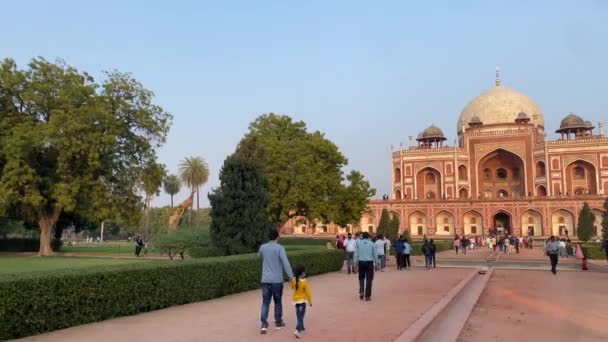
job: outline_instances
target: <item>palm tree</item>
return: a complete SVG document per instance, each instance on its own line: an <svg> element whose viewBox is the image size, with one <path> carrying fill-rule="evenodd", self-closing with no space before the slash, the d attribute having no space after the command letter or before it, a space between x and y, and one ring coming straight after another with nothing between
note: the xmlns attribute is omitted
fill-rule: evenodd
<svg viewBox="0 0 608 342"><path fill-rule="evenodd" d="M170 195L171 199L171 208L173 208L173 196L179 192L181 188L181 184L180 180L177 175L170 175L165 178L163 186L166 193Z"/></svg>
<svg viewBox="0 0 608 342"><path fill-rule="evenodd" d="M197 199L197 211L200 207L199 188L207 182L209 174L208 166L205 160L201 157L187 157L179 164L179 174L181 179L183 183L191 189L191 194L194 194L196 191Z"/></svg>

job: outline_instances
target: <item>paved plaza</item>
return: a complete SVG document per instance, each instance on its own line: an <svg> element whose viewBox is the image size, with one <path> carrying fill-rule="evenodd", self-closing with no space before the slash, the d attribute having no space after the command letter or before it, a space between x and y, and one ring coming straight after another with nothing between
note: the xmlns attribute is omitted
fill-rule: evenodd
<svg viewBox="0 0 608 342"><path fill-rule="evenodd" d="M434 327L458 327L451 336L452 341L532 341L536 340L599 341L608 334L608 327L601 323L608 321L608 302L604 285L608 282L608 269L585 273L576 268L559 272L555 276L548 272L548 263L541 250L523 251L518 255L496 255L486 248L458 256L452 251L438 253L438 265L447 265L433 270L417 267L409 271L397 271L393 259L386 271L376 274L371 302L359 301L357 294L357 276L339 272L309 278L313 294L313 307L308 307L305 322L307 332L304 338L313 341L347 340L352 341L411 341L410 336L418 336L420 341L430 341L428 330ZM291 290L286 288L283 303L285 320L288 326L279 332L271 328L266 336L258 335L261 291L251 291L204 302L180 306L158 311L91 324L22 339L33 342L53 342L76 341L80 342L133 340L156 341L192 342L197 341L282 341L293 338L292 333L295 326L295 314L291 299ZM503 257L511 264L538 264L547 269L527 270L495 269L476 294L467 289L468 279L481 279L476 267L458 267L451 264L460 260L482 264L488 259L496 259L498 264ZM457 310L449 305L471 301L471 310ZM577 266L580 261L563 259L565 265ZM463 288L460 294L454 295L454 288ZM451 322L436 322L440 319L455 320ZM420 337L421 327L427 332ZM272 308L268 321L272 321Z"/></svg>

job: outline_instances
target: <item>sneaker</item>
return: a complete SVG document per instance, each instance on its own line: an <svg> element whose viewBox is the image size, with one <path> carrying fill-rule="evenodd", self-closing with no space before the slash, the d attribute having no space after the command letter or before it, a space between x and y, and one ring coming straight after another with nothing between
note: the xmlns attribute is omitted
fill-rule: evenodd
<svg viewBox="0 0 608 342"><path fill-rule="evenodd" d="M293 334L295 337L295 338L299 338L301 337L300 332L299 333L296 329Z"/></svg>
<svg viewBox="0 0 608 342"><path fill-rule="evenodd" d="M359 297L360 300L363 300L364 299L364 295L362 294L360 294Z"/></svg>
<svg viewBox="0 0 608 342"><path fill-rule="evenodd" d="M275 326L275 330L279 330L286 326L287 325L283 322L279 322L281 323L276 323Z"/></svg>
<svg viewBox="0 0 608 342"><path fill-rule="evenodd" d="M267 327L263 326L262 328L261 326L260 333L260 334L265 335L267 332Z"/></svg>
<svg viewBox="0 0 608 342"><path fill-rule="evenodd" d="M366 301L371 301L371 298L370 297L366 297L365 300Z"/></svg>

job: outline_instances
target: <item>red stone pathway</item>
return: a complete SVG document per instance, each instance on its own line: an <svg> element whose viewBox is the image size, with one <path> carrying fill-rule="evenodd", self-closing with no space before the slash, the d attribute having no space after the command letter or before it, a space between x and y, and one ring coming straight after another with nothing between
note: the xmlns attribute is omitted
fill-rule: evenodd
<svg viewBox="0 0 608 342"><path fill-rule="evenodd" d="M459 342L512 341L608 341L608 300L606 286L608 282L608 274L596 272L558 272L556 276L547 271L495 270L494 274L480 298L459 338Z"/></svg>
<svg viewBox="0 0 608 342"><path fill-rule="evenodd" d="M374 281L374 290L371 302L359 301L357 294L358 285L356 276L343 273L335 273L310 278L313 297L313 308L308 307L305 322L307 333L305 338L314 341L392 341L473 270L456 268L429 270L418 268L411 271L396 271L393 264L390 269L377 275ZM292 333L295 326L295 314L291 299L292 290L286 289L284 295L284 318L288 326L282 331L270 330L267 336L259 335L259 313L261 302L261 291L252 291L205 302L181 306L144 314L76 327L24 339L22 341L56 342L129 341L188 341L283 341L293 338Z"/></svg>

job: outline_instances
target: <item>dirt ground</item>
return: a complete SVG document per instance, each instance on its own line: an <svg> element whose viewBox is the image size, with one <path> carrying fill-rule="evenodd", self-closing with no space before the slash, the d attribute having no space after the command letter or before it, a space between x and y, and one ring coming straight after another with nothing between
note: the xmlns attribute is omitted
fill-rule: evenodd
<svg viewBox="0 0 608 342"><path fill-rule="evenodd" d="M584 272L559 272L554 276L549 271L496 270L493 275L467 322L458 340L462 342L511 341L582 341L587 342L608 340L608 273Z"/></svg>
<svg viewBox="0 0 608 342"><path fill-rule="evenodd" d="M314 306L307 308L305 323L307 331L305 338L314 341L392 341L473 270L456 268L428 270L418 268L411 271L397 271L393 262L387 271L376 274L371 302L360 301L357 294L358 284L357 277L340 272L310 278ZM259 320L261 300L261 291L252 291L209 301L176 307L149 313L91 324L28 338L22 341L57 342L76 341L80 342L97 341L197 341L282 341L294 339L292 335L295 325L295 311L291 301L292 290L286 288L283 299L284 317L287 327L280 331L275 331L272 327L266 336L259 335ZM268 320L272 322L273 306Z"/></svg>

